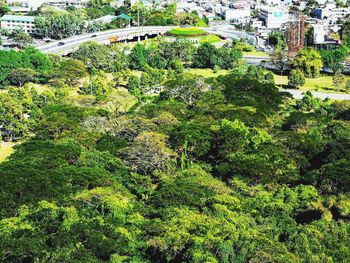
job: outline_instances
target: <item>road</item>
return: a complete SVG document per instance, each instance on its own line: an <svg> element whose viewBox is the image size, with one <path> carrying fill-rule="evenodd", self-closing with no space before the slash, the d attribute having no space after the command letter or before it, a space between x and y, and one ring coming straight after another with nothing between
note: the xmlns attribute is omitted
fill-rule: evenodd
<svg viewBox="0 0 350 263"><path fill-rule="evenodd" d="M76 49L82 44L89 41L93 41L108 44L110 37L118 37L122 39L131 39L139 34L142 35L150 35L164 33L175 27L173 26L153 26L149 27L144 27L139 30L137 27L132 27L121 29L98 32L71 37L63 40L53 42L49 44L38 47L41 52L46 53L60 54L61 55L70 53ZM255 39L254 35L247 33L231 29L231 27L225 26L224 27L202 28L202 29L211 34L216 34L228 38L234 39L247 38L254 43ZM329 98L335 100L350 100L350 94L325 93L321 92L312 92L313 95L318 98L323 99ZM260 57L244 57L248 64L260 64L261 61L267 59ZM291 94L294 98L299 99L303 97L303 91L297 90L289 90L281 90ZM65 44L61 46L58 45L59 42L64 42Z"/></svg>
<svg viewBox="0 0 350 263"><path fill-rule="evenodd" d="M37 47L41 52L45 53L49 53L62 55L70 53L76 49L82 44L89 41L94 41L106 44L109 44L109 39L112 37L117 37L122 40L131 39L139 34L143 36L164 33L170 30L176 26L151 26L149 27L143 27L139 29L136 27L132 27L121 29L97 32L88 34L80 35L57 41L51 42L50 44L44 45ZM248 38L254 44L255 38L252 34L234 30L229 27L215 27L211 28L200 28L211 34L215 34L224 37L234 39ZM59 46L60 42L66 43L63 45Z"/></svg>
<svg viewBox="0 0 350 263"><path fill-rule="evenodd" d="M322 99L324 99L328 98L334 100L350 100L350 94L331 93L318 92L314 91L310 93L312 93L314 97ZM285 90L281 90L283 91L291 94L295 99L299 99L303 98L303 95L304 91L289 89Z"/></svg>

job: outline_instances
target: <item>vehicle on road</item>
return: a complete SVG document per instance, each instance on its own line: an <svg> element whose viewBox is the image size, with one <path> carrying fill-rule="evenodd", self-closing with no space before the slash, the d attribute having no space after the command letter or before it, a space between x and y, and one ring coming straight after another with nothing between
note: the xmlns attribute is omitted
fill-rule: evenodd
<svg viewBox="0 0 350 263"><path fill-rule="evenodd" d="M96 36L98 35L94 34L90 37L93 38L98 37Z"/></svg>
<svg viewBox="0 0 350 263"><path fill-rule="evenodd" d="M66 44L64 42L60 42L59 41L58 46L62 46Z"/></svg>

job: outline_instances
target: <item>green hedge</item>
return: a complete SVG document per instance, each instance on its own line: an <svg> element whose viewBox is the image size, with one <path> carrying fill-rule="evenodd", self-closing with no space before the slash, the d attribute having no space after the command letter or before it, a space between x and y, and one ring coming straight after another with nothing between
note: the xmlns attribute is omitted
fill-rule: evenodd
<svg viewBox="0 0 350 263"><path fill-rule="evenodd" d="M169 31L168 30L168 34L172 35L181 36L196 36L205 35L206 33L205 31L199 28L192 27L194 28L175 28Z"/></svg>

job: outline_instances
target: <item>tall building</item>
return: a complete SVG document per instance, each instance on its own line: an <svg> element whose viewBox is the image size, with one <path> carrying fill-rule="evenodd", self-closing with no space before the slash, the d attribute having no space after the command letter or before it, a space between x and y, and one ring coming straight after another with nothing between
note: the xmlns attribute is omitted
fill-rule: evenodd
<svg viewBox="0 0 350 263"><path fill-rule="evenodd" d="M281 27L284 23L288 22L288 10L284 8L274 7L269 7L265 6L267 7L261 7L259 11L258 16L260 19L264 21L264 23L268 29L274 29L281 28Z"/></svg>

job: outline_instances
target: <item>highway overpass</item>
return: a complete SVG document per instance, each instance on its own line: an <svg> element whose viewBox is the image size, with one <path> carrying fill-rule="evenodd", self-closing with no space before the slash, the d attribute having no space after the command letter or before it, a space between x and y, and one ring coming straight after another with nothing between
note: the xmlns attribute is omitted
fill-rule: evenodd
<svg viewBox="0 0 350 263"><path fill-rule="evenodd" d="M57 41L52 42L48 44L37 47L37 49L44 53L49 54L67 55L75 50L82 44L89 41L94 41L105 44L110 44L110 38L114 37L118 39L118 41L127 41L136 38L140 35L142 37L149 37L161 34L163 34L172 29L176 26L150 26L148 27L132 27L121 29L102 31L88 34L80 35ZM232 29L228 27L220 27L205 28L200 28L210 34L215 34L224 38L237 39L247 38L251 43L255 44L255 37L253 34ZM60 42L64 43L64 45L60 45Z"/></svg>

